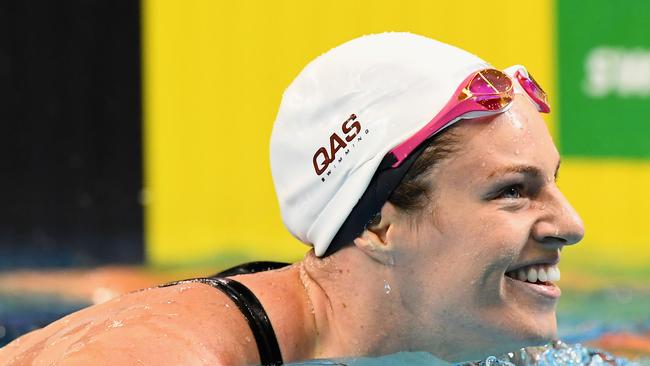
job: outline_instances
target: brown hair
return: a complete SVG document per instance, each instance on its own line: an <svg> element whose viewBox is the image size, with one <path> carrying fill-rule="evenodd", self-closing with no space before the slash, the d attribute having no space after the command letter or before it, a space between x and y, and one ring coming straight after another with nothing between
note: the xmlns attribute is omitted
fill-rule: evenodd
<svg viewBox="0 0 650 366"><path fill-rule="evenodd" d="M399 184L389 197L388 201L401 210L408 213L417 213L422 209L426 207L431 200L430 184L428 181L428 175L437 164L448 157L459 149L459 136L454 131L455 125L446 129L442 132L432 138L428 143L429 144L421 154L415 161Z"/></svg>

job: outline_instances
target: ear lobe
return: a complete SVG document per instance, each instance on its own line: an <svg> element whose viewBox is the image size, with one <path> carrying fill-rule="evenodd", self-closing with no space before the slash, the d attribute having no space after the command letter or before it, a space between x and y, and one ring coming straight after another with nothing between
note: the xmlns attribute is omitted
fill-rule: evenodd
<svg viewBox="0 0 650 366"><path fill-rule="evenodd" d="M373 223L368 226L359 237L354 240L354 244L367 255L377 262L390 266L394 265L395 248L393 242L392 234L394 229L393 225L399 221L399 213L396 207L388 201L382 207L378 222Z"/></svg>
<svg viewBox="0 0 650 366"><path fill-rule="evenodd" d="M375 261L387 265L392 263L393 253L391 245L381 240L379 236L367 228L358 238L354 239L354 245L364 253Z"/></svg>
<svg viewBox="0 0 650 366"><path fill-rule="evenodd" d="M357 237L354 241L355 246L375 261L387 265L391 265L394 263L393 256L393 248L391 244L385 241L371 229L365 229L361 236Z"/></svg>

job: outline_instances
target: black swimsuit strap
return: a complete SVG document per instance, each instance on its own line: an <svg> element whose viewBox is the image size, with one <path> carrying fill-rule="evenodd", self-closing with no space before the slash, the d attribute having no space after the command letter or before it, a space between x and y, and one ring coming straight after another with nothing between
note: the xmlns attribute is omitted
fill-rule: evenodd
<svg viewBox="0 0 650 366"><path fill-rule="evenodd" d="M189 282L199 282L207 284L225 293L238 307L245 317L254 336L257 344L260 360L262 365L282 365L283 361L277 339L267 314L263 307L255 295L244 285L237 281L227 278L212 277L210 278L199 278L172 283L165 286Z"/></svg>
<svg viewBox="0 0 650 366"><path fill-rule="evenodd" d="M250 262L238 265L222 271L210 277L229 277L237 275L255 273L278 269L285 267L289 265L288 263L268 261L257 261L255 262Z"/></svg>
<svg viewBox="0 0 650 366"><path fill-rule="evenodd" d="M244 315L251 329L257 343L260 360L262 365L282 365L283 362L277 339L270 321L266 312L256 296L244 285L237 281L226 278L210 278L208 283L214 286L211 282L215 281L224 285L217 287L225 292L239 308Z"/></svg>

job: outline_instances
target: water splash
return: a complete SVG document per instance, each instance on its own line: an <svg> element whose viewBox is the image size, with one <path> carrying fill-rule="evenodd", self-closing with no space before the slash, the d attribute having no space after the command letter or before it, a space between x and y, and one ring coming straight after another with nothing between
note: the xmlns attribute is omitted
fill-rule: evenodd
<svg viewBox="0 0 650 366"><path fill-rule="evenodd" d="M556 341L544 347L531 347L522 349L517 352L511 353L497 357L491 356L482 361L478 362L460 364L456 366L569 366L635 366L639 363L622 358L616 357L604 351L596 349L591 349L578 344L569 345L560 341Z"/></svg>
<svg viewBox="0 0 650 366"><path fill-rule="evenodd" d="M604 351L585 347L580 344L568 345L558 340L552 344L542 347L532 347L526 348L500 356L490 356L481 361L455 364L451 364L427 353L417 352L408 352L373 358L362 357L325 360L313 360L293 363L289 365L316 366L411 366L419 365L436 366L638 366L642 364L614 356Z"/></svg>

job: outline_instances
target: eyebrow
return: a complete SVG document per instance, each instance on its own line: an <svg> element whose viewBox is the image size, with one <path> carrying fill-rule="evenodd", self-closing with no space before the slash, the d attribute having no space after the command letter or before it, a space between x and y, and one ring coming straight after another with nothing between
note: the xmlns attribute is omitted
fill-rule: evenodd
<svg viewBox="0 0 650 366"><path fill-rule="evenodd" d="M500 168L493 171L488 175L488 179L493 177L498 176L515 173L526 174L538 177L543 175L541 171L538 167L530 165L513 165ZM561 162L559 159L554 173L554 177L557 178Z"/></svg>

